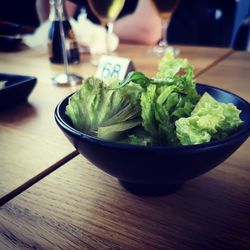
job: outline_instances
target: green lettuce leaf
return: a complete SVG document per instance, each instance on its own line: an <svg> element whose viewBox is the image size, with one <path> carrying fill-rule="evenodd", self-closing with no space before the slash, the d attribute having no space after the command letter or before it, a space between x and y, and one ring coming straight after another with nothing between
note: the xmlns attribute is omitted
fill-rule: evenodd
<svg viewBox="0 0 250 250"><path fill-rule="evenodd" d="M129 120L124 122L118 123L104 127L100 127L98 128L97 137L103 139L113 141L118 141L123 139L124 138L123 133L124 132L133 128L140 125L142 121L134 119L133 120Z"/></svg>
<svg viewBox="0 0 250 250"><path fill-rule="evenodd" d="M114 87L120 82L118 80L114 79L104 81L94 77L86 79L79 90L69 98L69 102L66 108L66 114L71 120L76 129L90 135L99 136L102 138L113 139L117 138L119 133L123 133L126 130L138 125L138 116L140 119L140 107L138 104L139 100L140 90L136 87L127 86L126 88L115 90L110 89ZM110 130L110 126L114 127L114 131Z"/></svg>
<svg viewBox="0 0 250 250"><path fill-rule="evenodd" d="M158 134L158 127L157 122L155 116L155 109L156 89L156 85L151 84L147 89L147 91L142 93L141 98L141 110L142 124L145 130L154 138L156 138Z"/></svg>
<svg viewBox="0 0 250 250"><path fill-rule="evenodd" d="M152 137L146 135L142 136L135 135L133 134L134 135L129 135L129 141L127 141L131 144L138 145L147 146L152 145Z"/></svg>
<svg viewBox="0 0 250 250"><path fill-rule="evenodd" d="M165 53L158 66L158 71L155 78L160 79L165 79L174 77L178 74L179 74L181 69L184 69L186 74L187 73L188 73L187 77L190 78L191 81L193 77L193 66L189 63L187 59L180 58L176 58L173 53L169 51Z"/></svg>
<svg viewBox="0 0 250 250"><path fill-rule="evenodd" d="M129 73L128 74L124 80L120 82L119 87L120 88L124 87L125 86L131 82L138 84L142 87L146 87L147 86L151 83L151 79L150 79L147 77L141 72L136 71L132 71Z"/></svg>
<svg viewBox="0 0 250 250"><path fill-rule="evenodd" d="M236 108L231 102L227 104L219 102L207 93L204 93L192 112L190 117L178 119L175 123L176 127L176 133L178 138L182 145L187 145L198 144L202 143L209 142L214 139L219 139L229 135L240 125L244 122L239 117L241 111Z"/></svg>
<svg viewBox="0 0 250 250"><path fill-rule="evenodd" d="M154 140L154 143L158 145L178 145L179 141L176 135L175 128L175 121L182 117L189 117L200 97L196 91L193 76L193 68L186 59L180 59L176 58L170 53L166 53L160 63L158 72L141 96L141 108L142 124L145 130L151 135Z"/></svg>

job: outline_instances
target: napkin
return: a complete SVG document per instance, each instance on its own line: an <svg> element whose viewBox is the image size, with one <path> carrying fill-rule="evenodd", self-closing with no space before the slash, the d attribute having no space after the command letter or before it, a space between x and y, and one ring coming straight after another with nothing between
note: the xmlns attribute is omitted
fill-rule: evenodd
<svg viewBox="0 0 250 250"><path fill-rule="evenodd" d="M80 14L77 20L73 19L74 18L69 19L71 25L76 36L76 38L80 46L87 47L91 54L106 53L106 29L100 25L96 25L86 18L86 14ZM27 46L31 48L35 48L39 47L44 49L47 48L48 37L48 33L50 28L51 22L49 21L45 21L40 25L32 35L26 35L23 37L23 41ZM118 37L113 33L109 35L108 40L109 51L114 51L118 47L119 41Z"/></svg>

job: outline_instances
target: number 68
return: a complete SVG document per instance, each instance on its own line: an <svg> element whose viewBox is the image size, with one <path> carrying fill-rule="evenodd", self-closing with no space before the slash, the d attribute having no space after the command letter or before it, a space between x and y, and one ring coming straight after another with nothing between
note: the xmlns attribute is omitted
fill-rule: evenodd
<svg viewBox="0 0 250 250"><path fill-rule="evenodd" d="M120 72L121 66L122 65L118 64L112 65L112 64L108 62L108 63L105 64L102 71L102 76L105 77L109 77L107 76L114 77L118 77Z"/></svg>

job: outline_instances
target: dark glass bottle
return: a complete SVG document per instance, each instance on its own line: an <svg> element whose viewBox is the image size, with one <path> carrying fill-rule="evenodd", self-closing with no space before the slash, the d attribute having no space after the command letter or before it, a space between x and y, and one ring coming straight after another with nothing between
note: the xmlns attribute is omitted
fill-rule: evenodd
<svg viewBox="0 0 250 250"><path fill-rule="evenodd" d="M51 26L49 31L48 48L49 58L52 63L60 64L64 64L63 58L62 43L60 31L59 13L58 4L62 4L61 3L62 0L50 0L50 14L49 18L51 22ZM68 19L65 11L63 7L62 12L62 25L64 30L65 42L65 47L69 65L70 64L76 64L80 62L79 46L78 45L75 35Z"/></svg>

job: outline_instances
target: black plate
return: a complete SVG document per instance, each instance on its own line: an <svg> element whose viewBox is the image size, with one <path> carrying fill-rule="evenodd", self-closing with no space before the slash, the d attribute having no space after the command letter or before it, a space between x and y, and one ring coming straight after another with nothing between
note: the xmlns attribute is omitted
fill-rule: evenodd
<svg viewBox="0 0 250 250"><path fill-rule="evenodd" d="M18 75L8 74L1 74L0 72L0 81L5 81L5 87L2 89L0 89L0 111L5 110L5 109L26 101L27 101L29 95L33 89L35 85L37 80L35 77L29 76Z"/></svg>

